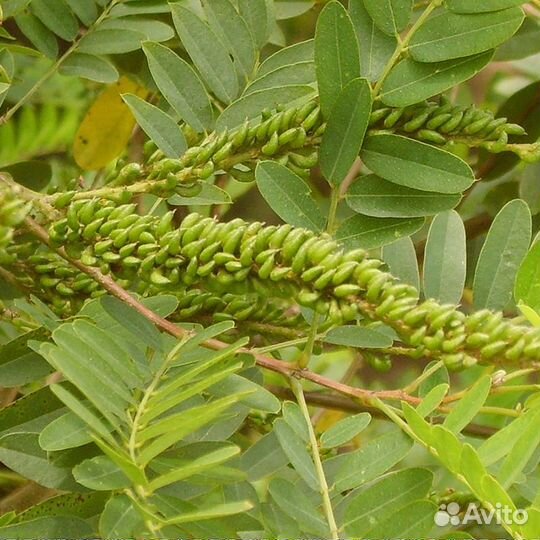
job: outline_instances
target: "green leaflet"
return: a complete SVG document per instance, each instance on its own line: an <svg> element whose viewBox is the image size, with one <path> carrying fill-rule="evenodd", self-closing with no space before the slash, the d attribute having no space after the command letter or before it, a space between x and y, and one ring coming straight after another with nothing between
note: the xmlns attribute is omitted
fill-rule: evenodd
<svg viewBox="0 0 540 540"><path fill-rule="evenodd" d="M475 273L473 287L474 303L477 309L485 308L503 310L511 299L514 284L514 280L520 265L528 250L531 237L531 217L529 207L522 201L517 199L504 206L495 219L489 231L478 261Z"/></svg>
<svg viewBox="0 0 540 540"><path fill-rule="evenodd" d="M65 0L73 12L85 26L89 26L97 19L98 15L98 11L96 6L94 2L85 0Z"/></svg>
<svg viewBox="0 0 540 540"><path fill-rule="evenodd" d="M520 27L524 18L521 8L515 7L506 10L488 13L469 15L450 13L443 11L428 20L414 35L410 43L409 50L413 59L422 62L439 62L450 59L474 55L498 46L511 37Z"/></svg>
<svg viewBox="0 0 540 540"><path fill-rule="evenodd" d="M466 274L466 237L464 224L458 213L454 211L438 214L432 223L429 231L425 251L423 281L425 298L432 298L444 304L449 303L458 304L462 297Z"/></svg>
<svg viewBox="0 0 540 540"><path fill-rule="evenodd" d="M379 29L386 34L391 35L397 35L408 25L412 12L413 0L364 0L365 8Z"/></svg>
<svg viewBox="0 0 540 540"><path fill-rule="evenodd" d="M424 191L433 191L441 193L459 193L469 188L474 183L474 175L468 164L454 155L424 143L400 136L383 134L370 136L366 140L361 153L361 157L369 168L380 177L400 185Z"/></svg>
<svg viewBox="0 0 540 540"><path fill-rule="evenodd" d="M419 274L418 262L414 245L412 241L408 236L383 247L382 254L382 258L388 266L392 275L404 282L413 286L418 290L420 281Z"/></svg>
<svg viewBox="0 0 540 540"><path fill-rule="evenodd" d="M404 458L410 451L413 445L412 440L398 430L392 430L382 435L369 441L358 450L326 461L325 465L330 468L339 467L335 479L334 490L339 491L353 489L380 476Z"/></svg>
<svg viewBox="0 0 540 540"><path fill-rule="evenodd" d="M134 51L139 49L146 36L141 32L130 29L124 29L106 28L94 31L87 34L82 38L78 47L78 52L98 55L119 54Z"/></svg>
<svg viewBox="0 0 540 540"><path fill-rule="evenodd" d="M516 278L514 290L514 297L517 303L522 302L537 311L540 309L540 244L537 240L533 245L521 265Z"/></svg>
<svg viewBox="0 0 540 540"><path fill-rule="evenodd" d="M193 68L171 50L157 43L146 43L143 48L148 60L151 73L158 87L163 95L183 120L197 131L202 131L213 126L213 113L209 98L203 85Z"/></svg>
<svg viewBox="0 0 540 540"><path fill-rule="evenodd" d="M73 474L76 480L82 485L90 489L97 491L108 491L124 489L130 487L130 482L128 478L115 463L114 463L106 456L98 456L94 458L85 460L73 469Z"/></svg>
<svg viewBox="0 0 540 540"><path fill-rule="evenodd" d="M270 17L269 8L265 0L239 0L238 3L239 12L247 24L258 47L260 48L266 44L269 33L270 22Z"/></svg>
<svg viewBox="0 0 540 540"><path fill-rule="evenodd" d="M342 89L332 109L321 145L320 154L321 169L328 182L333 185L339 185L345 180L360 151L369 122L372 104L371 87L366 79L354 79Z"/></svg>
<svg viewBox="0 0 540 540"><path fill-rule="evenodd" d="M282 415L284 420L305 443L308 444L310 440L310 436L309 427L301 410L297 403L289 401L283 402L282 411Z"/></svg>
<svg viewBox="0 0 540 540"><path fill-rule="evenodd" d="M413 501L427 497L433 480L433 474L425 469L404 469L387 475L367 486L351 493L347 498L350 499L345 513L344 528L348 535L359 538L364 537L371 537L369 531L373 528L379 526L396 512L405 507Z"/></svg>
<svg viewBox="0 0 540 540"><path fill-rule="evenodd" d="M400 238L410 236L422 228L425 221L423 218L379 218L360 215L356 215L344 221L337 231L336 236L345 246L351 249L359 247L366 249L370 249L383 246L392 243Z"/></svg>
<svg viewBox="0 0 540 540"><path fill-rule="evenodd" d="M531 18L526 18L520 28L512 38L500 46L497 50L495 56L495 61L504 61L519 60L533 55L540 52L540 24L535 20Z"/></svg>
<svg viewBox="0 0 540 540"><path fill-rule="evenodd" d="M167 157L174 158L180 157L187 150L187 143L182 131L176 122L167 114L155 106L132 94L124 94L122 97L132 111L139 125L164 153Z"/></svg>
<svg viewBox="0 0 540 540"><path fill-rule="evenodd" d="M347 325L331 329L323 339L327 343L364 349L375 348L375 349L391 347L393 343L393 339L386 334L375 329L357 326Z"/></svg>
<svg viewBox="0 0 540 540"><path fill-rule="evenodd" d="M399 510L394 512L381 522L369 530L367 537L376 538L388 537L389 538L397 538L397 536L403 536L403 538L426 538L433 527L434 517L437 510L437 505L430 501L420 500L411 503Z"/></svg>
<svg viewBox="0 0 540 540"><path fill-rule="evenodd" d="M298 523L302 530L324 538L329 536L327 523L315 505L302 489L288 481L280 478L274 478L270 484L268 489L273 499L281 509ZM291 500L296 501L291 505Z"/></svg>
<svg viewBox="0 0 540 540"><path fill-rule="evenodd" d="M349 11L356 33L360 47L361 67L361 75L366 78L371 82L378 80L395 49L397 42L395 36L390 36L381 31L370 16L366 9L364 0L349 0Z"/></svg>
<svg viewBox="0 0 540 540"><path fill-rule="evenodd" d="M49 423L40 434L39 439L39 443L42 448L47 451L55 451L78 447L93 442L91 435L88 431L86 423L81 420L77 415L70 411Z"/></svg>
<svg viewBox="0 0 540 540"><path fill-rule="evenodd" d="M175 27L183 44L206 84L219 99L227 104L233 101L239 92L238 78L233 64L225 48L221 45L221 41L206 23L199 18L196 14L177 3L172 3L171 8Z"/></svg>
<svg viewBox="0 0 540 540"><path fill-rule="evenodd" d="M360 75L360 63L358 43L352 22L347 12L339 2L333 0L325 6L318 19L315 38L315 59L321 107L325 117L329 117L333 107L342 91L351 81Z"/></svg>
<svg viewBox="0 0 540 540"><path fill-rule="evenodd" d="M244 79L251 76L256 60L256 49L252 34L246 22L240 15L230 0L204 0L203 3L210 27L226 46L228 51L232 56L235 61L235 65Z"/></svg>
<svg viewBox="0 0 540 540"><path fill-rule="evenodd" d="M59 37L67 41L73 41L77 35L79 29L77 21L71 10L64 0L57 0L53 2L48 2L45 0L32 0L31 7L33 12L41 21L47 27Z"/></svg>
<svg viewBox="0 0 540 540"><path fill-rule="evenodd" d="M5 538L35 538L39 537L54 538L82 538L91 536L93 532L92 527L84 520L76 517L64 516L54 516L50 517L42 517L25 522L9 525L5 527L0 527L0 534Z"/></svg>
<svg viewBox="0 0 540 540"><path fill-rule="evenodd" d="M276 52L263 61L257 71L257 77L261 77L264 75L274 71L279 68L295 64L301 64L305 62L314 62L314 53L315 43L313 39L310 39L281 49Z"/></svg>
<svg viewBox="0 0 540 540"><path fill-rule="evenodd" d="M522 5L524 0L484 0L480 2L472 2L469 0L447 0L446 3L447 7L452 11L458 13L479 13L502 10L512 7Z"/></svg>
<svg viewBox="0 0 540 540"><path fill-rule="evenodd" d="M387 105L395 107L403 107L414 104L443 92L461 82L468 80L485 67L493 57L493 52L489 51L475 56L440 62L426 64L418 62L410 58L406 58L393 67L383 84L381 91L381 100Z"/></svg>
<svg viewBox="0 0 540 540"><path fill-rule="evenodd" d="M21 13L14 17L15 22L22 33L36 48L36 49L49 58L55 59L58 54L58 43L54 34L36 17L30 13Z"/></svg>
<svg viewBox="0 0 540 540"><path fill-rule="evenodd" d="M450 413L446 418L444 422L444 427L454 433L459 433L468 423L472 421L484 404L489 394L491 387L491 377L488 375L484 375L470 388L454 407Z"/></svg>
<svg viewBox="0 0 540 540"><path fill-rule="evenodd" d="M404 218L430 216L445 210L453 208L458 204L461 198L459 194L446 194L416 190L384 180L375 175L370 175L360 178L352 185L347 194L347 203L355 212L374 217L399 217Z"/></svg>
<svg viewBox="0 0 540 540"><path fill-rule="evenodd" d="M335 423L322 434L320 441L323 448L333 448L341 446L351 440L364 430L371 423L371 415L368 413L360 413L360 414L349 416Z"/></svg>
<svg viewBox="0 0 540 540"><path fill-rule="evenodd" d="M269 161L265 161L258 164L256 171L257 186L265 199L271 207L283 220L292 225L316 231L322 231L325 225L325 218L310 194L310 189L304 180L282 165Z"/></svg>
<svg viewBox="0 0 540 540"><path fill-rule="evenodd" d="M250 94L254 92L269 89L274 89L282 87L285 85L306 85L314 83L316 79L315 70L315 64L311 61L306 61L293 64L281 66L258 77L251 82L244 91L244 95Z"/></svg>
<svg viewBox="0 0 540 540"><path fill-rule="evenodd" d="M112 496L107 503L99 521L99 534L105 538L128 538L133 537L143 524L143 519L128 496L123 494L117 494Z"/></svg>
<svg viewBox="0 0 540 540"><path fill-rule="evenodd" d="M90 54L76 52L70 55L66 59L61 65L59 71L62 74L75 77L76 76L102 83L112 83L118 80L119 74L113 64L103 57Z"/></svg>
<svg viewBox="0 0 540 540"><path fill-rule="evenodd" d="M274 424L274 431L283 451L286 455L296 471L309 487L318 491L318 483L316 471L312 459L307 450L305 443L283 419L278 419Z"/></svg>

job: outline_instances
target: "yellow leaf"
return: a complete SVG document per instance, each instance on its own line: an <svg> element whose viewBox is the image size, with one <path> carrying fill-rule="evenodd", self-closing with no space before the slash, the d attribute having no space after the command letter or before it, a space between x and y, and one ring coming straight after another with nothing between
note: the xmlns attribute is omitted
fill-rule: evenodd
<svg viewBox="0 0 540 540"><path fill-rule="evenodd" d="M76 163L83 169L88 170L100 169L122 154L128 143L135 125L135 120L129 108L121 98L122 93L132 93L144 99L148 94L147 90L126 77L121 77L118 82L107 87L97 98L88 111L78 130L74 144L73 152Z"/></svg>

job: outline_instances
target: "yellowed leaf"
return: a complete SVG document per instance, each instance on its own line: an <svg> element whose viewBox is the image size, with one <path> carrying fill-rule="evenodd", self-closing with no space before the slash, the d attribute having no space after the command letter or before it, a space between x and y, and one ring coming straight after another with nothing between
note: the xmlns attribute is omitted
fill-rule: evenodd
<svg viewBox="0 0 540 540"><path fill-rule="evenodd" d="M148 94L147 90L126 77L121 77L116 83L109 86L98 96L88 111L77 132L73 150L75 161L84 170L94 170L102 168L114 159L121 155L128 143L135 125L135 119L129 108L121 98L121 94L128 93L134 94L144 99Z"/></svg>

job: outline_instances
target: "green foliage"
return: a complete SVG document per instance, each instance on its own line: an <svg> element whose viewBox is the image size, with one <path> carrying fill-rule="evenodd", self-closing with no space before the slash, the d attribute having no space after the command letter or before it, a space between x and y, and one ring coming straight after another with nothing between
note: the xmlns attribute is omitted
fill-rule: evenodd
<svg viewBox="0 0 540 540"><path fill-rule="evenodd" d="M0 537L143 538L505 538L533 540L540 530L539 447L540 274L538 165L540 161L539 3L513 0L296 0L56 0L5 0L0 13ZM484 516L482 525L464 520L472 505ZM500 509L528 515L526 520L500 518Z"/></svg>

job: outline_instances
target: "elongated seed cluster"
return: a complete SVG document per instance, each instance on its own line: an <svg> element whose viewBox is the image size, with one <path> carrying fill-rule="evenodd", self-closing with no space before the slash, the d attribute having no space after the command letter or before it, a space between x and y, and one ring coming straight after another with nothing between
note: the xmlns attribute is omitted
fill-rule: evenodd
<svg viewBox="0 0 540 540"><path fill-rule="evenodd" d="M135 215L133 205L116 206L109 200L71 203L64 218L49 227L52 242L66 246L70 255L115 277L120 284L143 293L165 291L179 295L185 316L207 311L245 320L265 307L252 298L276 299L275 307L283 312L286 305L296 304L314 309L325 317L325 327L356 320L359 316L388 325L394 329L403 343L414 350L413 356L428 356L443 359L449 367L471 366L479 361L499 363L540 359L540 330L516 325L496 313L481 311L468 316L451 305L441 305L431 300L420 303L417 289L399 281L382 269L383 262L368 257L362 249L346 251L330 237L288 225L268 226L258 222L248 223L238 219L225 223L195 214L188 215L177 229L173 227L171 212L160 218ZM59 266L40 258L46 255L36 254L27 259L39 276L41 286L51 288L66 299L74 295L96 293L97 287L87 276L67 267L58 274Z"/></svg>
<svg viewBox="0 0 540 540"><path fill-rule="evenodd" d="M521 126L508 122L506 118L496 118L492 112L480 109L473 106L466 107L445 103L439 104L434 102L402 108L383 107L373 111L370 120L370 129L395 132L427 142L439 145L443 145L454 139L465 142L474 141L496 143L489 146L492 151L501 151L505 149L510 135L524 135L525 131Z"/></svg>
<svg viewBox="0 0 540 540"><path fill-rule="evenodd" d="M268 157L278 161L303 178L308 178L310 170L318 163L318 147L326 128L317 100L312 100L302 106L263 111L261 120L254 124L246 121L241 127L230 131L214 132L202 140L195 134L189 133L187 139L192 145L179 159L167 158L158 149L148 154L145 164L133 163L119 166L110 173L106 180L107 188L100 195L122 202L128 202L133 193L150 193L166 198L175 193L188 197L197 195L202 188L201 182L218 172L225 171L240 182L253 182L256 165L261 158ZM492 152L511 150L530 161L540 159L540 145L508 145L508 136L525 134L523 128L502 118L495 118L492 113L473 107L465 108L447 104L427 103L423 105L404 108L378 108L371 113L369 135L382 132L401 134L434 144L443 145L455 140L473 146L481 146ZM91 199L94 194L74 190L52 196L48 199L58 208L66 207L73 199Z"/></svg>
<svg viewBox="0 0 540 540"><path fill-rule="evenodd" d="M15 258L9 253L8 248L12 245L13 239L14 227L21 223L28 213L30 209L30 205L18 197L17 194L7 188L4 183L0 179L0 265L9 263Z"/></svg>

